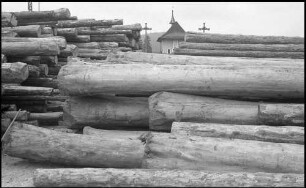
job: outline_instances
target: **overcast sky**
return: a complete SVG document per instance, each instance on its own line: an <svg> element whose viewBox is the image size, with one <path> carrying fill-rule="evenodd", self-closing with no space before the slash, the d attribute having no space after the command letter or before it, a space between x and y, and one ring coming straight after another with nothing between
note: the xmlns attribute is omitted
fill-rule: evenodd
<svg viewBox="0 0 306 188"><path fill-rule="evenodd" d="M170 26L169 22L171 17L171 11L173 6L175 18L185 31L198 31L198 27L202 27L204 21L210 29L209 33L238 34L257 35L299 36L304 37L304 2L40 2L40 11L62 8L68 8L72 16L76 16L80 19L86 19L93 18L97 20L102 19L123 19L124 24L129 24L140 23L144 26L147 21L148 26L152 28L151 32L166 32ZM27 2L1 2L2 11L27 11ZM38 11L38 2L33 2L33 10Z"/></svg>

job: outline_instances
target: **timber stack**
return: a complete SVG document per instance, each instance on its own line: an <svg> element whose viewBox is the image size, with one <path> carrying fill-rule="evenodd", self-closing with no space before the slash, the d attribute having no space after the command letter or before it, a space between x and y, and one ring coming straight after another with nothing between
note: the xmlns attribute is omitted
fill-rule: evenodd
<svg viewBox="0 0 306 188"><path fill-rule="evenodd" d="M9 138L5 143L5 153L11 156L42 162L58 163L72 168L38 169L34 174L33 180L35 187L66 186L253 186L304 186L304 56L295 59L284 57L264 58L248 57L223 57L158 54L138 52L118 50L118 47L128 44L126 37L136 37L141 28L135 25L123 25L123 20L97 20L91 19L77 20L56 20L57 34L62 36L67 43L65 51L78 48L78 55L61 51L60 42L53 37L38 39L52 45L57 46L61 54L68 54L68 63L63 63L56 77L58 89L45 87L26 89L23 83L28 81L30 76L45 75L26 62L7 63L14 48L7 48L2 59L2 67L9 67L2 70L8 75L1 78L8 84L2 86L1 92L6 101L16 101L22 96L25 101L34 96L46 100L63 97L62 111L39 113L22 111L10 132ZM25 121L53 122L57 120L62 117L62 129L39 127ZM16 112L15 103L8 103L6 107L12 110L2 114L2 121L8 123ZM35 50L42 57L54 55L59 56L50 47L48 53ZM103 48L108 50L102 59L92 55L85 56L79 54L99 54ZM6 37L7 43L14 43L23 37ZM291 50L305 48L288 45L285 50ZM286 38L272 40L283 44ZM196 37L192 42L201 43L202 39ZM232 39L221 39L225 44Z"/></svg>
<svg viewBox="0 0 306 188"><path fill-rule="evenodd" d="M300 37L269 36L242 35L224 34L203 33L187 32L185 35L185 41L179 43L178 47L174 49L174 54L180 55L203 56L209 56L232 57L244 57L267 58L285 58L300 59L304 59L304 38Z"/></svg>

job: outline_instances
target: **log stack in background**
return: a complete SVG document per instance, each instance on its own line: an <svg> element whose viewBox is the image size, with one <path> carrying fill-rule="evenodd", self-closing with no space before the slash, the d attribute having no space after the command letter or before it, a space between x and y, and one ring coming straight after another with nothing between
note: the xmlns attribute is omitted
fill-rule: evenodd
<svg viewBox="0 0 306 188"><path fill-rule="evenodd" d="M267 58L285 58L300 59L304 59L304 38L300 37L269 36L241 35L234 35L202 33L187 32L185 35L185 42L180 42L178 48L174 48L174 54L181 55L204 56L210 56L233 57L244 57Z"/></svg>

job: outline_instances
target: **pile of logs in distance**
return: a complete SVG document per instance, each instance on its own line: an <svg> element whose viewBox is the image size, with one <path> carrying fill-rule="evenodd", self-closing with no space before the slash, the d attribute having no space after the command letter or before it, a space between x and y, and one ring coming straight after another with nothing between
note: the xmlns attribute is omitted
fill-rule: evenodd
<svg viewBox="0 0 306 188"><path fill-rule="evenodd" d="M69 58L69 63L61 67L57 76L57 85L62 96L57 94L58 90L54 89L40 91L40 99L50 100L54 97L53 109L64 98L63 112L46 116L36 113L20 112L20 121L27 121L57 118L62 117L62 129L39 127L30 122L16 122L12 128L9 138L6 143L5 153L11 156L42 162L56 163L64 167L53 169L37 169L33 175L34 186L106 186L110 187L127 186L188 186L192 187L219 186L304 186L304 59L276 58L209 57L199 56L157 54L137 52L122 52L117 50L110 52L105 60L94 60L75 58ZM117 46L113 42L101 41L107 35L128 35L127 26L108 26L119 20L107 21L91 20L78 20L58 21L58 25L67 40L73 39L73 28L79 28L74 31L88 36L96 42L70 42L80 49L100 50L101 46ZM6 97L5 101L17 101L21 95L25 101L30 101L31 95L25 95L31 92L37 94L38 90L15 90L18 84L2 87L2 96ZM7 79L11 79L11 83L35 83L27 80L30 68L21 63L8 71ZM14 115L8 112L4 116L8 119ZM17 73L24 69L29 71L23 74ZM98 24L106 24L104 29ZM12 96L13 92L21 94ZM3 61L7 61L3 55Z"/></svg>

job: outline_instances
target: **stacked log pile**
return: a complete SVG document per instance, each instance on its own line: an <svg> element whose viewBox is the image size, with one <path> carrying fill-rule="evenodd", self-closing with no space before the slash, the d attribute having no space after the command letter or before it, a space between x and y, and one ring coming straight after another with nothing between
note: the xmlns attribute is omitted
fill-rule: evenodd
<svg viewBox="0 0 306 188"><path fill-rule="evenodd" d="M304 59L304 38L300 37L269 36L241 35L233 35L201 33L187 32L185 36L185 42L180 42L178 48L174 48L174 54L181 55L204 56L211 56L234 57L244 57L267 58L285 58L300 59Z"/></svg>

